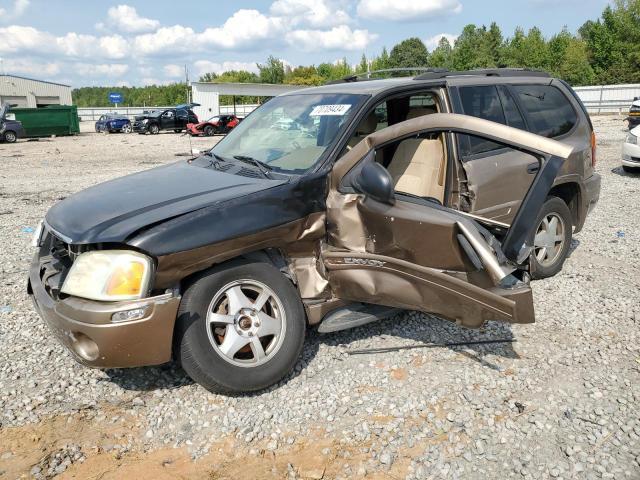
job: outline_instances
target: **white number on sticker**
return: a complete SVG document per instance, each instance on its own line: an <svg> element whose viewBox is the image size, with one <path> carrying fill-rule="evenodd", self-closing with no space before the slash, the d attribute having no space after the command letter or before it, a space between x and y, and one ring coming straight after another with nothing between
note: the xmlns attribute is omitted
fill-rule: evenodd
<svg viewBox="0 0 640 480"><path fill-rule="evenodd" d="M321 105L315 106L309 116L341 116L345 115L352 105L348 104L332 104L330 105Z"/></svg>

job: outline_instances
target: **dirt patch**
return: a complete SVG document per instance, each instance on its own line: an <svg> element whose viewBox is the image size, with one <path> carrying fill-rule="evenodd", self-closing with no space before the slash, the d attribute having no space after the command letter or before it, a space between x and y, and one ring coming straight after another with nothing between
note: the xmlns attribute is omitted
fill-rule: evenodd
<svg viewBox="0 0 640 480"><path fill-rule="evenodd" d="M122 409L112 408L109 417L117 421L98 421L88 412L50 417L38 423L25 426L0 429L2 440L0 478L18 478L22 477L101 480L131 478L173 479L206 478L219 480L249 478L256 480L281 479L294 472L298 479L328 479L346 475L350 478L398 478L406 475L410 460L417 452L403 452L385 473L367 473L366 464L370 457L363 449L364 443L357 447L341 445L332 438L327 438L324 429L316 429L306 437L300 438L292 445L270 450L263 445L250 447L229 437L213 443L208 454L194 460L187 448L163 448L150 450L138 441L128 448L120 448L132 438L141 438L132 418L123 415ZM373 420L383 423L391 418L374 417ZM65 456L68 451L75 452L75 456Z"/></svg>

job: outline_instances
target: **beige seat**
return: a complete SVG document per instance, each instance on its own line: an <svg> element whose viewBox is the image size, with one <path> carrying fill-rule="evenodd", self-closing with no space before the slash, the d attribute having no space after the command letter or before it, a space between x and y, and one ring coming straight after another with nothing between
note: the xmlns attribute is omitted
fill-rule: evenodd
<svg viewBox="0 0 640 480"><path fill-rule="evenodd" d="M378 119L374 112L372 112L357 126L353 137L349 140L347 148L349 149L353 147L359 143L362 139L375 131L377 127L378 123Z"/></svg>
<svg viewBox="0 0 640 480"><path fill-rule="evenodd" d="M409 110L406 120L408 120L422 116L437 113L436 106L432 107L414 107Z"/></svg>
<svg viewBox="0 0 640 480"><path fill-rule="evenodd" d="M444 203L446 160L443 144L440 139L407 139L400 143L389 165L388 170L393 180L396 191L403 192L422 197L433 197Z"/></svg>

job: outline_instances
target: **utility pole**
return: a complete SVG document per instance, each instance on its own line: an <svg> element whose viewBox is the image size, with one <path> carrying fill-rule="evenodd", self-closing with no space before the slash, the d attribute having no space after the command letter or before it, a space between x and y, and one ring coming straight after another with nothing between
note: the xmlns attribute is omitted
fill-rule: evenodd
<svg viewBox="0 0 640 480"><path fill-rule="evenodd" d="M186 103L189 104L190 102L190 98L189 79L189 75L187 66L185 63L184 68L185 73L186 93Z"/></svg>

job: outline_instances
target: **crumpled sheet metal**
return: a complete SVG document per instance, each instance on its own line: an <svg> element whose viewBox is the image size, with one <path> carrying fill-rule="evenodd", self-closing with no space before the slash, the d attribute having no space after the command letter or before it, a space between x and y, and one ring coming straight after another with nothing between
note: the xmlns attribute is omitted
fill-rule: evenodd
<svg viewBox="0 0 640 480"><path fill-rule="evenodd" d="M325 212L317 212L298 220L242 237L227 240L199 248L167 255L159 257L156 278L156 288L168 288L189 275L243 254L269 248L278 248L288 256L307 257L318 257L321 239L325 237Z"/></svg>
<svg viewBox="0 0 640 480"><path fill-rule="evenodd" d="M348 253L334 252L325 254L330 283L340 298L358 301L366 297L372 303L407 309L429 312L471 328L478 328L487 320L501 320L514 323L530 323L534 321L533 309L525 307L531 304L531 290L527 287L512 290L508 293L488 290L471 285L463 280L434 269L416 266L407 262L370 254L359 255L358 257L369 261L356 267L348 262ZM465 302L460 302L460 295L465 296Z"/></svg>
<svg viewBox="0 0 640 480"><path fill-rule="evenodd" d="M293 257L289 258L289 267L296 281L302 299L315 299L326 295L329 285L322 261L313 255L312 257Z"/></svg>

